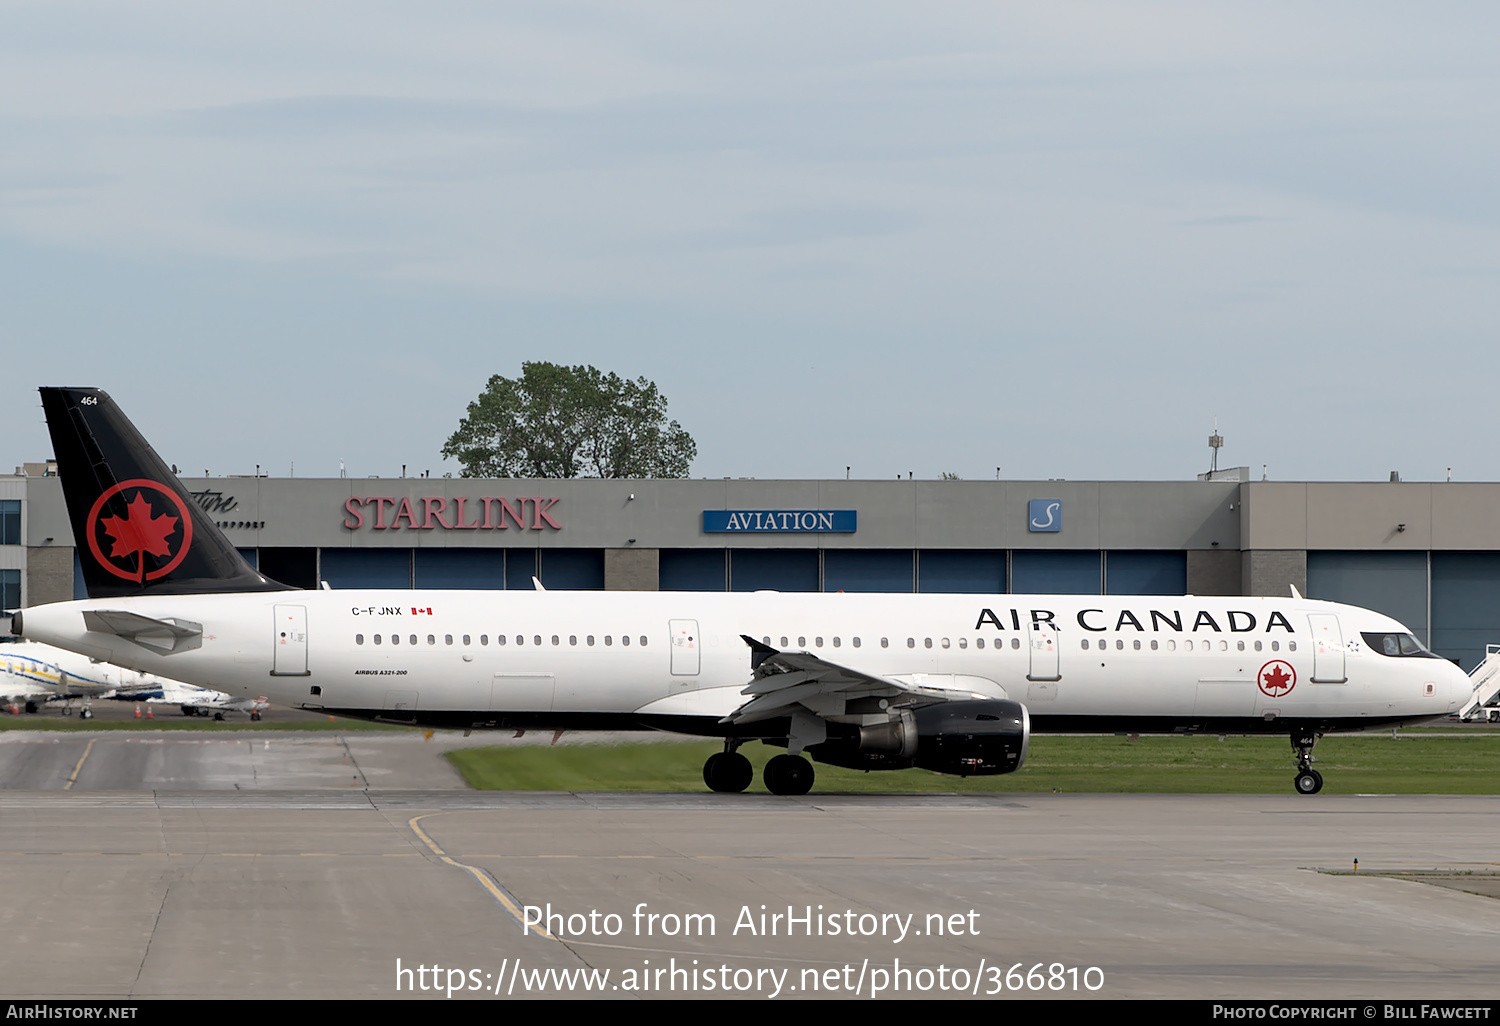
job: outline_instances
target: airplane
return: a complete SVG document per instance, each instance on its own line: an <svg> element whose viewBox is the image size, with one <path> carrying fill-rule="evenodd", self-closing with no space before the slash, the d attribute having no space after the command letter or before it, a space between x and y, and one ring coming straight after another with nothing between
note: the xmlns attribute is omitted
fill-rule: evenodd
<svg viewBox="0 0 1500 1026"><path fill-rule="evenodd" d="M265 696L238 699L223 692L198 687L174 681L164 681L158 693L146 699L147 703L177 705L184 716L210 716L217 721L225 720L225 713L247 713L252 721L260 721L269 703Z"/></svg>
<svg viewBox="0 0 1500 1026"><path fill-rule="evenodd" d="M14 640L8 644L0 645L0 697L7 705L23 706L28 713L37 712L40 702L48 705L62 700L68 713L74 701L81 701L80 718L92 718L91 700L112 697L121 689L130 690L159 687L154 676L80 656L73 652L40 643Z"/></svg>
<svg viewBox="0 0 1500 1026"><path fill-rule="evenodd" d="M1439 717L1458 708L1471 692L1469 678L1388 616L1356 607L1302 598L1150 596L297 590L270 579L250 567L106 393L87 388L42 388L41 393L89 598L28 608L13 616L14 633L108 661L246 697L263 693L280 704L348 717L454 729L665 729L724 740L703 767L704 782L714 791L743 792L754 775L740 747L752 739L788 750L767 762L762 779L773 794L804 795L814 783L812 760L866 770L918 767L961 776L1012 773L1023 766L1032 732L1281 734L1292 741L1298 793L1322 790L1311 750L1326 732L1388 727Z"/></svg>
<svg viewBox="0 0 1500 1026"><path fill-rule="evenodd" d="M185 715L209 715L225 711L246 711L257 721L267 704L265 700L236 699L221 692L196 687L184 683L81 656L76 653L36 642L12 640L0 646L0 704L23 708L28 714L37 712L41 704L64 703L65 712L70 712L73 701L81 701L80 719L93 718L91 703L94 699L145 702L169 701L182 707Z"/></svg>

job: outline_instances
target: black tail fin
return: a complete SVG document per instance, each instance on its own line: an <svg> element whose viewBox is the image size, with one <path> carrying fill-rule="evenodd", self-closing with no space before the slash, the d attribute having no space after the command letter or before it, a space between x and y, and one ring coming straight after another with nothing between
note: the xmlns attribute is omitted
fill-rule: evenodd
<svg viewBox="0 0 1500 1026"><path fill-rule="evenodd" d="M252 569L106 393L86 388L41 388L41 395L88 594L92 598L147 594L173 594L289 590Z"/></svg>

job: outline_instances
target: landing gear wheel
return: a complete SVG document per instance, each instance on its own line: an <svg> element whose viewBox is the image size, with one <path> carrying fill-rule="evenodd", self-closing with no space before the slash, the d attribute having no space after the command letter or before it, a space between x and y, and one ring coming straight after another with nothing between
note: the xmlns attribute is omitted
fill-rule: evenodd
<svg viewBox="0 0 1500 1026"><path fill-rule="evenodd" d="M744 756L736 752L723 752L712 755L704 764L703 774L706 785L715 792L728 793L738 793L744 791L753 780L754 772L749 760Z"/></svg>
<svg viewBox="0 0 1500 1026"><path fill-rule="evenodd" d="M253 711L250 715L250 719L253 721L261 721L261 713L257 711Z"/></svg>
<svg viewBox="0 0 1500 1026"><path fill-rule="evenodd" d="M213 720L222 722L224 720L224 716L222 712L214 712Z"/></svg>
<svg viewBox="0 0 1500 1026"><path fill-rule="evenodd" d="M1299 726L1292 729L1290 738L1292 747L1296 755L1297 773L1294 779L1294 787L1300 794L1316 794L1322 789L1323 779L1320 773L1311 767L1315 759L1311 751L1323 735L1313 727Z"/></svg>
<svg viewBox="0 0 1500 1026"><path fill-rule="evenodd" d="M84 709L79 712L80 719L92 719L93 717L92 711L88 709Z"/></svg>
<svg viewBox="0 0 1500 1026"><path fill-rule="evenodd" d="M786 754L776 756L767 763L763 773L764 782L768 790L775 794L793 796L807 794L814 782L814 773L812 765L805 759L800 756Z"/></svg>

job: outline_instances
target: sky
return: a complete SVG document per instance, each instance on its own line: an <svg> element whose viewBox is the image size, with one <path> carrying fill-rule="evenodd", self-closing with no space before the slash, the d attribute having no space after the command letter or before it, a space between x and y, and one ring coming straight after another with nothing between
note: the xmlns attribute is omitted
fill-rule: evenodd
<svg viewBox="0 0 1500 1026"><path fill-rule="evenodd" d="M1190 479L1208 468L1214 424L1226 440L1219 463L1290 480L1500 480L1492 427L1500 366L1500 62L1500 7L1476 3L1104 3L662 2L188 3L0 0L0 470L50 455L37 385L97 386L109 391L167 460L192 473L354 476L457 472L439 450L491 375L518 376L523 360L581 364L655 381L698 446L695 477L993 479Z"/></svg>

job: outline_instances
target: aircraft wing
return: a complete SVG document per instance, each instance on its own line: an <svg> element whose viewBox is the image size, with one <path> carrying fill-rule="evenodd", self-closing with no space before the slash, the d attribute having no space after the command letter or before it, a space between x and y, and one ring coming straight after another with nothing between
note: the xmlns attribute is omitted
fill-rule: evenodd
<svg viewBox="0 0 1500 1026"><path fill-rule="evenodd" d="M876 699L923 693L923 689L898 681L833 663L807 652L782 652L745 635L741 636L751 648L752 682L741 692L750 699L720 722L728 724L741 724L790 715L801 709L819 716L846 714L849 701L863 698Z"/></svg>
<svg viewBox="0 0 1500 1026"><path fill-rule="evenodd" d="M984 699L987 695L949 688L935 687L877 675L834 663L808 652L783 652L742 634L751 651L752 681L742 692L749 699L719 722L728 725L741 725L782 717L790 719L789 753L794 754L826 740L828 721L864 726L872 721L884 722L900 716L900 709L960 699Z"/></svg>

